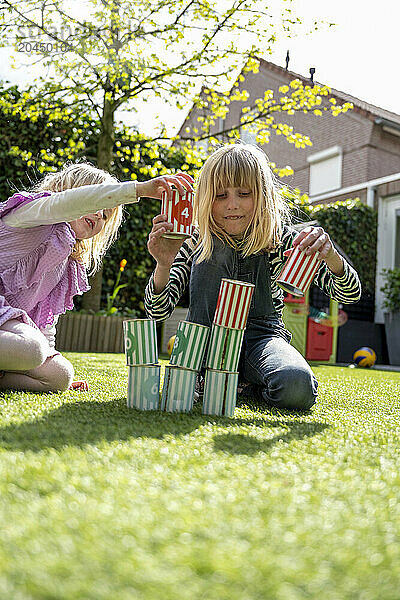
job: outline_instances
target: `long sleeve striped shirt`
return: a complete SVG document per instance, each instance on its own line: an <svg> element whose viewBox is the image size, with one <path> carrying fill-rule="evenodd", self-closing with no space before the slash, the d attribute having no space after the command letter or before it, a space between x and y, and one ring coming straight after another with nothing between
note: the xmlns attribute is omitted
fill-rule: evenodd
<svg viewBox="0 0 400 600"><path fill-rule="evenodd" d="M168 284L160 294L154 294L154 273L150 278L145 291L145 308L147 316L158 321L164 321L170 316L189 283L194 250L198 240L198 234L196 231L191 239L184 242L172 265ZM350 265L342 256L344 268L343 276L337 276L331 272L324 261L322 261L313 282L331 298L345 304L357 302L361 295L361 285L356 271ZM284 305L283 300L283 291L276 282L285 261L284 252L292 246L293 239L298 235L297 231L285 226L280 246L269 253L272 299L277 315L281 317Z"/></svg>

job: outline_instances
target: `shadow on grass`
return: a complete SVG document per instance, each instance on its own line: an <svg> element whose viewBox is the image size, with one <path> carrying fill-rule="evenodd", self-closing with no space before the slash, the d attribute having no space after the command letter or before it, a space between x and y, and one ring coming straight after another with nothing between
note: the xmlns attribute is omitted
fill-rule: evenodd
<svg viewBox="0 0 400 600"><path fill-rule="evenodd" d="M267 422L268 427L276 427L288 429L289 430L266 440L260 440L250 435L231 433L221 434L214 436L214 450L228 452L232 454L241 454L252 455L261 452L267 452L278 442L283 442L288 443L294 440L302 439L316 435L320 433L330 425L316 422L310 423L306 423L291 421L288 422L282 421Z"/></svg>
<svg viewBox="0 0 400 600"><path fill-rule="evenodd" d="M275 420L278 415L272 413L273 421L255 418L232 418L203 415L198 404L192 413L171 413L155 411L141 411L126 408L126 397L111 401L101 402L83 401L65 404L54 410L46 413L34 421L0 427L0 448L7 450L15 450L39 452L47 448L60 449L67 446L83 447L89 445L118 440L123 441L133 437L145 437L161 439L166 435L184 435L207 423L215 423L219 425L234 426L242 424L255 424L261 427L291 427L291 436L296 438L317 433L326 425L315 423L299 423L285 419ZM235 452L235 438L240 438L240 452L247 446L247 453L265 449L273 440L261 443L262 448L257 447L257 440L243 436L232 436L222 435L215 440L215 449ZM283 438L279 435L276 440Z"/></svg>

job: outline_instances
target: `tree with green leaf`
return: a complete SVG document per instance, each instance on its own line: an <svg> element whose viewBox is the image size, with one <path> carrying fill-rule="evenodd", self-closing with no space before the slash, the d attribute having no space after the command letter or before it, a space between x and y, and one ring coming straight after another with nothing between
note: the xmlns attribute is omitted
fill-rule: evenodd
<svg viewBox="0 0 400 600"><path fill-rule="evenodd" d="M0 17L1 45L9 44L13 38L18 45L29 43L36 60L48 68L48 73L36 83L41 97L47 104L45 111L51 120L58 117L61 111L66 115L80 114L84 118L98 119L100 126L97 150L97 166L108 170L112 169L117 110L138 110L139 102L159 98L179 107L194 101L196 106L207 106L209 114L190 138L190 142L216 137L210 129L216 117L227 114L230 102L244 100L248 93L239 87L247 72L258 72L258 58L270 50L279 31L292 31L301 24L300 19L293 14L292 0L288 1L280 14L271 14L261 0L177 0L172 3L161 0L147 0L137 3L126 0L90 0L84 4L67 3L63 0L1 0L5 9ZM234 135L240 127L256 128L260 143L268 142L268 131L275 128L277 135L284 135L289 141L300 145L308 143L308 139L275 119L276 112L315 111L326 110L321 98L330 91L319 86L304 86L298 81L291 90L283 91L279 100L274 100L269 91L257 101L252 113L218 134ZM11 109L15 111L29 109L32 116L36 113L31 100L36 94L26 93ZM235 83L230 93L215 93L211 88L231 85ZM44 106L39 103L35 106L38 117ZM166 137L165 128L161 127L158 138ZM333 113L348 109L335 105Z"/></svg>
<svg viewBox="0 0 400 600"><path fill-rule="evenodd" d="M286 1L283 10L275 14L267 10L263 0L177 0L173 3L162 0L144 0L138 3L127 0L87 0L84 4L62 0L0 0L4 10L0 13L0 46L12 43L29 50L34 59L47 68L46 74L16 100L2 102L3 111L11 116L18 114L33 121L45 117L49 124L63 120L70 124L75 120L97 124L95 161L100 168L114 172L116 159L126 164L122 171L134 179L136 174L127 163L141 163L141 144L117 146L116 127L118 110L140 111L143 103L155 98L179 107L189 104L205 107L207 115L197 129L187 135L182 150L188 158L180 167L187 171L199 158L193 144L201 140L215 141L223 136L234 137L241 128L256 128L259 143L267 143L270 129L300 147L312 142L308 138L284 123L277 115L297 112L330 110L334 115L347 110L349 105L335 106L324 103L329 89L295 83L276 100L267 90L264 98L259 98L249 114L244 111L240 119L226 130L214 131L215 119L228 114L230 102L245 100L248 93L242 86L246 73L257 72L259 64L257 57L269 52L279 32L294 31L302 22L294 14L291 0ZM77 126L74 135L65 140L65 157L84 155L84 128ZM43 161L53 169L57 163L47 146L41 149ZM154 141L168 138L165 127L161 124ZM142 176L154 176L158 168L141 167ZM230 86L231 92L218 93L211 90Z"/></svg>

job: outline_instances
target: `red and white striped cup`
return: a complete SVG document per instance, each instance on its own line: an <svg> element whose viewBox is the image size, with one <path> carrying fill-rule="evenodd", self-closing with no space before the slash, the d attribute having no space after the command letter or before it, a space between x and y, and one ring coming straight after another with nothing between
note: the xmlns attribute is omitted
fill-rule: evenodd
<svg viewBox="0 0 400 600"><path fill-rule="evenodd" d="M192 221L193 219L193 193L188 191L181 196L179 194L177 190L172 190L171 197L169 200L166 192L162 192L162 198L161 213L167 215L167 221L173 224L173 229L164 234L163 237L173 239L180 239L190 237L193 231Z"/></svg>
<svg viewBox="0 0 400 600"><path fill-rule="evenodd" d="M318 259L318 252L308 255L303 251L296 247L285 250L284 255L288 258L277 280L277 284L283 289L291 294L301 297L304 296L310 286L321 263Z"/></svg>
<svg viewBox="0 0 400 600"><path fill-rule="evenodd" d="M250 309L250 305L255 286L250 283L226 279L222 278L221 283L218 300L213 322L217 325L237 329L244 329L246 325L248 314Z"/></svg>

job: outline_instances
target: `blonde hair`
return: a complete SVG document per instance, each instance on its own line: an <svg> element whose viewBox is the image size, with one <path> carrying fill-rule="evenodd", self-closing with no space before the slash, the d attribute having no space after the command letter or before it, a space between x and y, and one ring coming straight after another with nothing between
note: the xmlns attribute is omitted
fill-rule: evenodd
<svg viewBox="0 0 400 600"><path fill-rule="evenodd" d="M68 189L80 187L88 185L108 183L118 183L118 180L107 172L92 165L92 164L86 162L67 164L61 171L46 175L44 179L35 186L34 191L43 191L60 192ZM71 258L83 263L90 272L92 274L100 268L102 258L108 248L117 236L118 230L122 220L122 205L112 209L110 215L107 219L101 231L89 239L77 240L74 246Z"/></svg>
<svg viewBox="0 0 400 600"><path fill-rule="evenodd" d="M244 242L242 248L243 255L247 256L264 250L269 251L277 247L281 240L283 224L289 221L290 212L285 200L280 194L265 153L256 146L235 143L226 145L216 150L205 162L200 172L194 200L194 217L198 222L200 238L200 245L201 251L196 262L201 262L210 258L213 250L212 233L235 248L234 240L216 224L212 216L212 206L218 191L231 187L238 188L247 188L251 190L254 200L254 209L252 219L244 234Z"/></svg>

